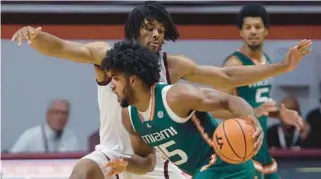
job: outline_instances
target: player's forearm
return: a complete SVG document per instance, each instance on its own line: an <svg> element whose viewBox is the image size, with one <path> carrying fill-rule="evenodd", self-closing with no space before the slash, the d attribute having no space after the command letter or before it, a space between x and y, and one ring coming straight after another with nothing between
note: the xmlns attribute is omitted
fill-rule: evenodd
<svg viewBox="0 0 321 179"><path fill-rule="evenodd" d="M225 119L223 120L227 119L230 119L235 117L236 116L229 111L225 110L219 110L217 111L212 111L210 112L211 116L212 116L219 119Z"/></svg>
<svg viewBox="0 0 321 179"><path fill-rule="evenodd" d="M256 82L261 81L270 77L273 77L283 73L286 72L286 67L282 64L269 64L267 65L244 66L234 66L221 68L228 77L227 83L231 85L228 85L232 88L240 86L248 85Z"/></svg>
<svg viewBox="0 0 321 179"><path fill-rule="evenodd" d="M56 52L63 48L63 40L55 36L45 32L39 32L39 34L33 39L32 40L31 46L36 50L41 53L48 56L55 56L55 53L53 52Z"/></svg>
<svg viewBox="0 0 321 179"><path fill-rule="evenodd" d="M156 164L156 157L154 153L153 154L149 154L149 155L145 157L141 157L141 156L135 154L131 156L131 157L127 159L128 163L127 170L128 171L132 173L138 174L140 175L153 171Z"/></svg>
<svg viewBox="0 0 321 179"><path fill-rule="evenodd" d="M255 116L252 106L247 102L243 99L239 97L230 95L227 100L227 105L226 110L230 111L233 116L233 117L238 118L246 119L250 116L256 117Z"/></svg>

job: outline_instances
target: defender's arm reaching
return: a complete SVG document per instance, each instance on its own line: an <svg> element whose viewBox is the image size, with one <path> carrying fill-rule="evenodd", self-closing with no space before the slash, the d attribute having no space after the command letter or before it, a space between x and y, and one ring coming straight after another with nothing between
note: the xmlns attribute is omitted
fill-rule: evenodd
<svg viewBox="0 0 321 179"><path fill-rule="evenodd" d="M312 43L310 40L303 40L290 49L286 55L282 63L271 64L251 66L241 66L223 67L203 66L197 65L194 61L187 57L183 56L168 56L169 62L173 66L177 66L177 68L181 69L180 78L184 79L191 82L201 84L210 85L215 88L232 88L246 85L251 84L255 82L263 80L270 77L276 76L280 74L294 70L297 66L301 59L311 51L311 47Z"/></svg>
<svg viewBox="0 0 321 179"><path fill-rule="evenodd" d="M65 59L76 62L82 63L97 64L99 65L105 54L110 47L107 43L103 42L96 42L85 44L80 43L71 41L64 40L60 38L50 34L42 31L41 27L35 28L30 26L26 26L18 30L12 37L12 41L16 41L19 46L21 45L23 41L27 41L34 49L43 54L47 56L50 56Z"/></svg>

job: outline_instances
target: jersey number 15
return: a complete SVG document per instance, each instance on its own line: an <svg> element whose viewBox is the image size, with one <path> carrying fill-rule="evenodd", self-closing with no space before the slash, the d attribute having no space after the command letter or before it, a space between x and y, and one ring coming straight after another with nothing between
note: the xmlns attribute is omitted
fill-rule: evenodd
<svg viewBox="0 0 321 179"><path fill-rule="evenodd" d="M179 156L180 158L180 160L176 161L170 161L172 162L176 165L181 165L187 162L188 161L188 157L186 153L182 150L180 149L175 149L171 151L168 150L168 147L170 147L176 144L174 140L170 140L172 141L167 142L155 147L156 148L160 151L168 158L170 158L174 156Z"/></svg>

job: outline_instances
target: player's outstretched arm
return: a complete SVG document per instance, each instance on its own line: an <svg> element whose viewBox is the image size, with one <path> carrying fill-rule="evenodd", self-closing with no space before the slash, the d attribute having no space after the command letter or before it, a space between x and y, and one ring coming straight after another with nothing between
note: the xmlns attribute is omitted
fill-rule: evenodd
<svg viewBox="0 0 321 179"><path fill-rule="evenodd" d="M153 171L154 168L156 164L156 156L153 148L149 147L143 140L134 130L132 127L130 120L129 114L127 109L123 109L122 114L122 120L123 124L128 132L129 132L133 149L135 154L128 158L116 159L113 160L106 166L111 167L111 174L116 174L126 170L133 173L140 174L145 174L145 173Z"/></svg>
<svg viewBox="0 0 321 179"><path fill-rule="evenodd" d="M299 43L294 46L295 47L290 48L282 63L262 65L248 66L219 67L207 66L199 66L193 61L187 57L181 56L169 56L168 58L174 63L182 69L181 78L196 83L210 85L216 88L233 88L246 85L251 84L255 82L287 72L294 70L297 66L301 59L311 51L311 47L312 43L310 40L304 40Z"/></svg>
<svg viewBox="0 0 321 179"><path fill-rule="evenodd" d="M97 64L99 65L104 56L106 52L111 47L107 43L103 42L96 42L85 44L65 40L43 31L42 31L41 27L35 28L30 26L26 26L18 30L12 37L12 41L17 42L18 46L22 45L22 41L27 41L34 49L41 53L45 55L64 59L76 62L82 63Z"/></svg>

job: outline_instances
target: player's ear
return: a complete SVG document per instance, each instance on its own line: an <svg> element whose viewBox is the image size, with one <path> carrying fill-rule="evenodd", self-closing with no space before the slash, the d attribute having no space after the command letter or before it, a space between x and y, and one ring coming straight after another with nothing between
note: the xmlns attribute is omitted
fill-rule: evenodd
<svg viewBox="0 0 321 179"><path fill-rule="evenodd" d="M265 28L264 36L265 38L268 34L269 30L268 28Z"/></svg>
<svg viewBox="0 0 321 179"><path fill-rule="evenodd" d="M129 82L131 86L134 86L137 82L137 76L136 75L132 75L129 79Z"/></svg>
<svg viewBox="0 0 321 179"><path fill-rule="evenodd" d="M240 29L239 27L239 33L242 38L244 38L244 34L241 27Z"/></svg>

